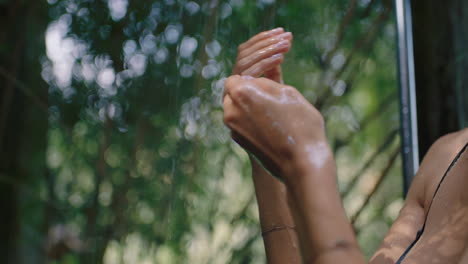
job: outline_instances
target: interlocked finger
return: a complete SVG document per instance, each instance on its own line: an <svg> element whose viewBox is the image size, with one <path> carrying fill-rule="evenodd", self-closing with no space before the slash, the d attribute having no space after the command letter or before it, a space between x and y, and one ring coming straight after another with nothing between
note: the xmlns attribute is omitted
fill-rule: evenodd
<svg viewBox="0 0 468 264"><path fill-rule="evenodd" d="M287 40L291 42L293 38L293 36L291 32L286 32L281 34L261 40L247 48L240 50L238 55L238 59L241 59L250 55L267 47L277 43L283 40Z"/></svg>
<svg viewBox="0 0 468 264"><path fill-rule="evenodd" d="M283 55L281 54L276 54L268 58L262 60L256 64L255 64L251 66L246 70L241 73L244 75L249 75L255 77L259 77L264 73L272 69L282 63L283 59Z"/></svg>
<svg viewBox="0 0 468 264"><path fill-rule="evenodd" d="M269 46L265 48L239 60L238 60L236 65L240 74L243 74L243 71L258 63L263 60L273 56L273 55L288 52L291 46L291 44L289 40L283 40L275 44Z"/></svg>
<svg viewBox="0 0 468 264"><path fill-rule="evenodd" d="M281 28L276 28L272 30L262 32L254 36L244 43L239 46L239 50L243 50L248 48L259 41L260 41L267 38L280 34L284 32L284 29L280 27Z"/></svg>

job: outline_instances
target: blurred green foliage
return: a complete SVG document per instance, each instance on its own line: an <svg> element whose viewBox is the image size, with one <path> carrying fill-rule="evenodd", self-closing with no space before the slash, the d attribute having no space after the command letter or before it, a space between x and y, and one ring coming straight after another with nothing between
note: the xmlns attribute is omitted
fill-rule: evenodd
<svg viewBox="0 0 468 264"><path fill-rule="evenodd" d="M52 210L35 215L47 227L45 231L30 223L31 233L42 238L39 248L45 248L48 263L261 263L265 260L247 155L231 140L222 120L221 100L224 77L229 76L239 44L258 32L279 26L294 33L294 45L284 64L285 82L296 87L321 110L327 121L329 140L335 150L345 207L354 223L361 245L368 257L375 250L401 207L401 166L399 160L397 85L394 18L392 2L387 0L304 0L300 1L270 0L189 1L185 0L137 1L117 0L49 0L47 8L49 16L42 61L42 79L48 83L48 112L49 122L46 159L49 177L41 179L30 195L39 199L33 202L49 205ZM29 243L31 235L24 235L24 244Z"/></svg>

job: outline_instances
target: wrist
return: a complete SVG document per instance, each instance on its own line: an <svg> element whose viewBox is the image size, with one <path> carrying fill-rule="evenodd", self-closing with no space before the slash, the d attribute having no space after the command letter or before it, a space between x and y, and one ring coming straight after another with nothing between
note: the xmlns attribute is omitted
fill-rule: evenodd
<svg viewBox="0 0 468 264"><path fill-rule="evenodd" d="M295 189L299 186L304 184L307 181L315 179L321 181L332 178L335 181L336 169L332 151L331 150L326 139L322 139L301 145L300 148L296 148L294 152L292 153L290 161L286 165L286 167L283 171L283 177L286 185L290 188ZM331 177L327 175L332 174L334 175Z"/></svg>

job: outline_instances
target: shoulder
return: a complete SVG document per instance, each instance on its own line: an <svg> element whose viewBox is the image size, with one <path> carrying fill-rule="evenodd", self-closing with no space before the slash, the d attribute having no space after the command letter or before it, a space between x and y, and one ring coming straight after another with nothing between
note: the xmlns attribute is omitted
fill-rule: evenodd
<svg viewBox="0 0 468 264"><path fill-rule="evenodd" d="M465 129L445 135L440 138L433 144L428 153L428 155L432 153L429 152L440 151L447 151L456 152L458 153L468 142L468 128L465 128Z"/></svg>
<svg viewBox="0 0 468 264"><path fill-rule="evenodd" d="M422 162L419 170L415 177L410 190L411 196L419 201L425 210L426 210L432 198L434 192L447 169L458 154L468 142L468 129L465 129L445 135L438 139L431 147L425 156Z"/></svg>

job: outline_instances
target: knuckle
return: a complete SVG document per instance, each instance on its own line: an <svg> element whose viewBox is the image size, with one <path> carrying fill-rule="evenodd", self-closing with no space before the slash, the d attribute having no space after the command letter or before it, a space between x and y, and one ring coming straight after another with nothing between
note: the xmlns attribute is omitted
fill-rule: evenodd
<svg viewBox="0 0 468 264"><path fill-rule="evenodd" d="M254 84L254 86L250 85L239 85L235 91L234 92L234 97L236 98L232 99L245 104L250 104L252 96L253 96L253 89L257 88L256 87Z"/></svg>
<svg viewBox="0 0 468 264"><path fill-rule="evenodd" d="M295 93L296 91L297 90L293 87L288 85L285 85L284 89L288 92L291 93Z"/></svg>
<svg viewBox="0 0 468 264"><path fill-rule="evenodd" d="M224 95L229 94L229 92L231 88L231 77L227 78L224 84Z"/></svg>
<svg viewBox="0 0 468 264"><path fill-rule="evenodd" d="M325 121L324 117L321 112L320 113L317 109L316 114L316 116L317 120L321 123L325 123Z"/></svg>
<svg viewBox="0 0 468 264"><path fill-rule="evenodd" d="M226 126L230 127L234 121L235 119L235 118L231 113L227 112L225 112L223 117L223 121Z"/></svg>
<svg viewBox="0 0 468 264"><path fill-rule="evenodd" d="M296 97L298 95L298 91L296 90L297 89L291 86L287 85L283 88L284 90L286 95L293 97Z"/></svg>
<svg viewBox="0 0 468 264"><path fill-rule="evenodd" d="M315 120L316 125L322 128L326 127L325 126L325 119L321 113L322 112L320 112L314 108L315 110L315 114L313 116L314 122Z"/></svg>
<svg viewBox="0 0 468 264"><path fill-rule="evenodd" d="M229 94L231 94L231 92L234 88L236 84L236 83L232 76L228 78L227 78L224 85L224 95Z"/></svg>
<svg viewBox="0 0 468 264"><path fill-rule="evenodd" d="M225 85L226 89L232 89L233 85L234 87L236 83L237 83L236 78L237 75L231 75L233 76L229 76L225 81Z"/></svg>
<svg viewBox="0 0 468 264"><path fill-rule="evenodd" d="M233 99L240 99L242 100L246 98L248 93L246 88L243 86L239 85L235 87L236 88L232 90L231 93L233 97Z"/></svg>
<svg viewBox="0 0 468 264"><path fill-rule="evenodd" d="M234 128L239 121L241 117L239 113L236 109L231 109L229 110L224 112L223 119L224 124L229 128L231 129L235 129Z"/></svg>

